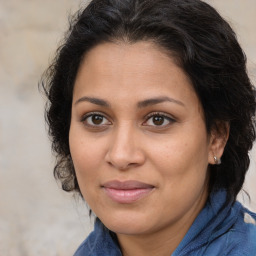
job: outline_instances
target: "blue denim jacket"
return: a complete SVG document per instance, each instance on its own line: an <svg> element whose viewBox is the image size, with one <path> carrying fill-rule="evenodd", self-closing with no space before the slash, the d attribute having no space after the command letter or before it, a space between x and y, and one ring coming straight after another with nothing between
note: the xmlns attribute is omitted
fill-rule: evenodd
<svg viewBox="0 0 256 256"><path fill-rule="evenodd" d="M174 252L169 256L256 256L256 214L251 212L245 208L238 202L232 205L225 206L226 192L222 191L211 194L205 206L198 216L181 242ZM118 243L112 234L106 229L102 223L98 220L95 224L95 229L81 245L73 256L122 256Z"/></svg>

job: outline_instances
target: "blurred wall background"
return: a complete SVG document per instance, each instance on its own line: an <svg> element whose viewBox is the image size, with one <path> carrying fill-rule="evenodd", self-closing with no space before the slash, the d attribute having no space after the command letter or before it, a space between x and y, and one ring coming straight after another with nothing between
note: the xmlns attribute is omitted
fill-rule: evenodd
<svg viewBox="0 0 256 256"><path fill-rule="evenodd" d="M37 85L41 75L54 55L54 51L68 25L67 17L81 6L85 6L88 1L76 0L22 0L0 0L0 256L70 256L91 230L93 220L89 220L87 208L81 200L74 199L72 195L61 191L53 178L52 171L54 160L51 155L50 146L47 137L43 116L44 100L38 91ZM256 34L255 30L256 18L256 0L208 0L231 24L237 33L239 39L248 57L248 66L250 77L256 83ZM247 178L245 188L250 193L252 201L249 205L247 198L240 195L240 200L244 201L250 208L256 210L256 152L255 147L251 154L252 163Z"/></svg>

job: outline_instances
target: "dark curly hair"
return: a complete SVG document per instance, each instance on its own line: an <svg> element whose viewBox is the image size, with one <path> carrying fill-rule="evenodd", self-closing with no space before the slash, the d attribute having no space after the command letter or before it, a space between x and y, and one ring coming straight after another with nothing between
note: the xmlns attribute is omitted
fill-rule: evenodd
<svg viewBox="0 0 256 256"><path fill-rule="evenodd" d="M230 127L229 137L222 158L222 165L210 165L210 190L226 189L228 194L228 202L234 202L239 191L241 190L250 161L248 154L255 139L255 111L256 107L255 90L248 77L246 69L246 58L231 27L217 12L214 8L199 0L92 0L84 10L80 10L74 17L62 45L58 50L53 63L44 74L41 85L48 99L46 106L46 119L49 125L49 134L52 140L52 149L56 153L57 161L54 170L55 177L61 181L63 190L80 192L70 153L69 142L69 134L73 88L79 66L86 53L94 47L104 42L124 41L131 44L140 41L150 41L164 49L173 56L178 64L190 78L204 110L205 121L208 133L221 122L229 123Z"/></svg>

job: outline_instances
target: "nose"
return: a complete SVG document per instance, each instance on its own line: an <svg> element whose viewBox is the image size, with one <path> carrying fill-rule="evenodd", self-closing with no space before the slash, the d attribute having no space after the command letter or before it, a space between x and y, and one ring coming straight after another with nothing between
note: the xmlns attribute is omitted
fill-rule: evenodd
<svg viewBox="0 0 256 256"><path fill-rule="evenodd" d="M106 154L105 159L107 163L119 170L124 170L142 165L145 161L145 154L142 148L142 146L138 137L140 135L133 129L128 127L124 125L124 126L116 129L113 133L109 142L109 146Z"/></svg>

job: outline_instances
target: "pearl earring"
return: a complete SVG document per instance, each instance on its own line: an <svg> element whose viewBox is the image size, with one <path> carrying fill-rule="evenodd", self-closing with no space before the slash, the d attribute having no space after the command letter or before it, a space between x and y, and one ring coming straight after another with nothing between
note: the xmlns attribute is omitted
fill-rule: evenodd
<svg viewBox="0 0 256 256"><path fill-rule="evenodd" d="M219 158L216 156L214 156L214 161L216 165L220 165L221 163L221 158Z"/></svg>

